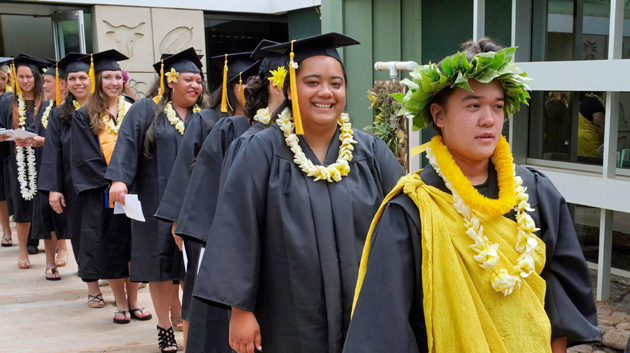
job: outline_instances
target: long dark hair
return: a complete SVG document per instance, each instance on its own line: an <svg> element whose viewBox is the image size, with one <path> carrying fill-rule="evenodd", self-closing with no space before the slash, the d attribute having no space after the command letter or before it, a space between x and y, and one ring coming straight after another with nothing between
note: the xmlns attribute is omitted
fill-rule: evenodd
<svg viewBox="0 0 630 353"><path fill-rule="evenodd" d="M34 118L37 114L38 109L41 103L44 99L43 80L42 76L39 71L35 66L29 64L19 65L28 67L31 71L34 78L33 96L34 104L34 109L33 116ZM14 92L13 99L13 129L18 129L19 127L18 97L17 93ZM17 85L18 84L16 76L14 79Z"/></svg>
<svg viewBox="0 0 630 353"><path fill-rule="evenodd" d="M271 122L275 122L278 116L285 108L289 108L292 112L292 102L288 99L289 95L288 91L290 87L290 76L287 72L283 86L283 93L285 98L281 104L275 109L272 115ZM344 80L344 84L347 93L348 86L349 88L347 74L343 63L339 62L342 69ZM298 69L296 69L296 77L303 66L299 65Z"/></svg>
<svg viewBox="0 0 630 353"><path fill-rule="evenodd" d="M467 61L470 62L476 54L490 52L496 52L504 48L487 37L483 37L477 42L471 40L466 42L461 45L461 48L465 54ZM437 104L445 110L446 108L446 100L453 94L454 88L453 89L449 85L435 94L428 105ZM432 120L432 125L435 131L438 135L442 136L442 130ZM441 65L443 60L441 60L436 66L442 71ZM452 55L448 58L452 58Z"/></svg>
<svg viewBox="0 0 630 353"><path fill-rule="evenodd" d="M70 125L72 124L72 116L76 110L73 103L75 99L74 95L69 91L68 92L62 104L57 107L58 116L60 120L63 124Z"/></svg>
<svg viewBox="0 0 630 353"><path fill-rule="evenodd" d="M153 157L151 151L154 147L156 143L157 127L157 123L165 114L164 112L166 104L171 101L172 91L165 80L164 85L164 92L161 99L158 101L152 121L145 133L144 144L143 156L148 159ZM201 93L196 103L202 109L208 108L208 98L207 100L208 92L207 87L203 75L201 75L202 87ZM160 89L160 80L158 77L150 91L151 96L158 96Z"/></svg>
<svg viewBox="0 0 630 353"><path fill-rule="evenodd" d="M258 109L265 108L268 106L269 98L269 91L270 81L267 79L271 76L268 72L262 77L256 75L248 77L246 87L244 91L245 98L244 113L251 123Z"/></svg>

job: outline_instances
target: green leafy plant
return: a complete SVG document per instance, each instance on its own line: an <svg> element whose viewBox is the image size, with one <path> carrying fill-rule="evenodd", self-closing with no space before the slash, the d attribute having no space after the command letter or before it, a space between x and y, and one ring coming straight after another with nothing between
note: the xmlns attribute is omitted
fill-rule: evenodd
<svg viewBox="0 0 630 353"><path fill-rule="evenodd" d="M391 94L404 92L405 87L400 81L377 81L374 87L368 91L368 97L372 103L370 107L374 110L374 120L372 125L365 128L372 131L373 135L380 137L388 146L405 170L408 170L406 155L407 155L407 140L406 117L398 114L399 110L402 108L402 104L393 98Z"/></svg>

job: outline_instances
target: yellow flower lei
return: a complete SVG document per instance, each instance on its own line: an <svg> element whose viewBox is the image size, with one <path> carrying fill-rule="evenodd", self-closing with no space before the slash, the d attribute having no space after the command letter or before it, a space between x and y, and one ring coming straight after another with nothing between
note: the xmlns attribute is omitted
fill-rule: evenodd
<svg viewBox="0 0 630 353"><path fill-rule="evenodd" d="M80 103L76 100L73 100L73 105L75 109L76 110L77 110L81 107Z"/></svg>
<svg viewBox="0 0 630 353"><path fill-rule="evenodd" d="M337 122L340 127L340 133L339 138L341 142L338 157L336 162L326 167L320 165L316 165L306 157L298 143L298 138L294 131L294 124L289 108L285 108L278 118L276 122L284 134L286 143L294 154L294 162L298 165L300 169L310 177L315 177L314 181L325 180L329 182L337 182L349 173L350 169L349 163L352 159L353 146L356 142L353 138L353 133L348 114L342 112Z"/></svg>
<svg viewBox="0 0 630 353"><path fill-rule="evenodd" d="M261 108L257 110L256 114L253 119L265 125L269 124L271 118L268 107L264 108Z"/></svg>
<svg viewBox="0 0 630 353"><path fill-rule="evenodd" d="M527 212L532 210L528 202L528 194L522 184L522 178L515 175L514 166L507 141L502 136L492 157L497 173L499 188L499 199L504 198L503 202L508 202L512 205L504 212L498 215L490 212L502 212L501 203L492 205L493 200L476 193L479 197L471 197L469 192L468 198L473 200L478 207L473 206L462 197L462 193L473 187L457 166L441 137L437 136L433 138L426 151L429 162L444 181L447 187L451 191L455 209L463 217L467 235L475 242L471 247L476 254L474 258L481 267L492 270L491 284L496 291L501 292L506 296L512 293L515 287L520 288L522 280L530 275L535 269L532 254L537 245L537 240L533 233L538 231L534 221ZM483 235L483 227L475 213L481 212L496 216L506 213L512 208L516 211L517 231L517 243L515 248L520 254L510 274L507 269L495 269L499 258L497 251L499 244L491 244L487 237ZM515 195L510 201L508 198L510 194ZM507 187L511 192L504 192Z"/></svg>
<svg viewBox="0 0 630 353"><path fill-rule="evenodd" d="M131 105L130 103L126 102L122 96L118 96L118 104L117 123L118 124L114 125L113 120L109 114L102 114L101 117L103 123L106 129L109 133L117 135L125 115Z"/></svg>
<svg viewBox="0 0 630 353"><path fill-rule="evenodd" d="M165 106L164 110L167 118L170 124L174 126L177 131L182 135L184 134L185 128L184 122L178 117L173 107L172 106L172 102L169 101ZM201 110L196 103L193 107L193 113L197 113Z"/></svg>
<svg viewBox="0 0 630 353"><path fill-rule="evenodd" d="M284 84L285 79L287 72L286 68L283 66L278 66L277 70L270 70L271 75L268 79L272 85L278 88L278 89L282 89Z"/></svg>
<svg viewBox="0 0 630 353"><path fill-rule="evenodd" d="M35 153L34 148L30 146L24 147L17 146L16 149L17 177L20 187L21 196L26 200L32 200L37 192L37 174ZM19 128L25 129L26 125L26 107L24 98L22 94L18 94L18 104L19 124ZM28 182L26 178L26 168L28 168ZM26 156L24 151L26 148Z"/></svg>
<svg viewBox="0 0 630 353"><path fill-rule="evenodd" d="M50 100L49 104L45 110L42 116L41 122L44 129L46 129L48 124L48 118L52 109L54 105L54 101L52 100Z"/></svg>

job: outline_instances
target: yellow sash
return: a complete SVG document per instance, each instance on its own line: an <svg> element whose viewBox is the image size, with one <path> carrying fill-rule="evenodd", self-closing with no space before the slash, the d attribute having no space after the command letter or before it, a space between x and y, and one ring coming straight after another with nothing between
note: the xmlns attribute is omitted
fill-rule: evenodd
<svg viewBox="0 0 630 353"><path fill-rule="evenodd" d="M540 276L545 260L545 245L540 239L533 255L536 271L522 281L522 285L507 297L493 289L490 280L492 272L479 266L473 257L474 253L470 246L473 242L465 233L463 218L455 211L451 195L424 183L416 172L403 177L384 201L376 215L367 237L361 262L354 304L359 294L367 265L372 232L387 203L402 191L412 199L420 212L422 227L422 266L423 302L429 352L551 352L551 329L549 320L544 308L545 282ZM479 218L484 228L484 233L491 243L498 243L500 259L496 267L511 270L518 255L515 246L517 241L516 222L504 217L489 217L479 213Z"/></svg>
<svg viewBox="0 0 630 353"><path fill-rule="evenodd" d="M117 139L117 134L111 133L104 128L99 135L99 139L101 147L102 152L105 158L107 165L109 165L111 158Z"/></svg>
<svg viewBox="0 0 630 353"><path fill-rule="evenodd" d="M579 113L578 128L578 147L577 151L578 155L582 156L601 157L601 154L597 151L599 147L603 144L603 139L597 132L595 124L587 119Z"/></svg>

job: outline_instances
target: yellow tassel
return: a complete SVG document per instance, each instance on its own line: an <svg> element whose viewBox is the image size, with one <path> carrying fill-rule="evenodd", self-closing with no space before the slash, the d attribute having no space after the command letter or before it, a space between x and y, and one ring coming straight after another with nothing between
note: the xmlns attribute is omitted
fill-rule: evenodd
<svg viewBox="0 0 630 353"><path fill-rule="evenodd" d="M95 90L95 75L93 59L93 54L91 54L90 64L90 68L89 75L91 82L91 94L94 94Z"/></svg>
<svg viewBox="0 0 630 353"><path fill-rule="evenodd" d="M163 60L161 60L160 77L160 89L159 93L155 98L154 96L153 100L157 105L165 91L164 84L164 67Z"/></svg>
<svg viewBox="0 0 630 353"><path fill-rule="evenodd" d="M303 135L304 133L302 124L300 111L297 92L296 78L296 74L295 70L298 65L294 61L293 43L295 41L294 39L291 43L290 61L289 65L290 67L289 71L290 75L290 85L292 105L293 115L295 127L295 133L298 135Z"/></svg>
<svg viewBox="0 0 630 353"><path fill-rule="evenodd" d="M411 149L410 153L411 157L415 157L415 156L420 154L426 151L427 147L429 147L430 142L429 142L422 144Z"/></svg>
<svg viewBox="0 0 630 353"><path fill-rule="evenodd" d="M55 73L56 91L56 98L55 102L58 106L61 102L61 96L59 84L59 78L58 63L56 63L55 66Z"/></svg>
<svg viewBox="0 0 630 353"><path fill-rule="evenodd" d="M14 63L13 65L13 75L11 75L15 78L13 79L14 83L14 92L18 95L23 95L23 93L19 85L19 83L17 77L17 69Z"/></svg>
<svg viewBox="0 0 630 353"><path fill-rule="evenodd" d="M221 108L221 112L225 113L228 111L227 108L226 100L227 96L227 75L228 69L227 65L228 63L228 59L227 61L228 54L225 54L225 60L223 72L223 84L222 89Z"/></svg>
<svg viewBox="0 0 630 353"><path fill-rule="evenodd" d="M16 80L15 73L15 67L13 61L12 64L10 66L10 71L11 85L10 83L11 92L15 92L15 84Z"/></svg>
<svg viewBox="0 0 630 353"><path fill-rule="evenodd" d="M239 75L239 91L241 96L242 104L245 105L244 86L243 88L242 81L242 76L241 78L242 72L240 72Z"/></svg>

